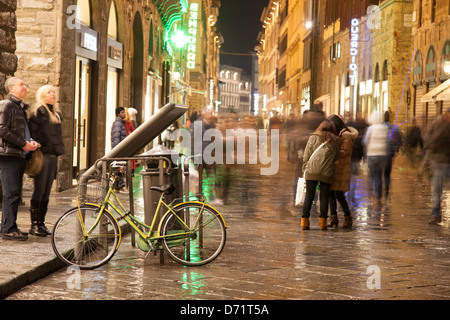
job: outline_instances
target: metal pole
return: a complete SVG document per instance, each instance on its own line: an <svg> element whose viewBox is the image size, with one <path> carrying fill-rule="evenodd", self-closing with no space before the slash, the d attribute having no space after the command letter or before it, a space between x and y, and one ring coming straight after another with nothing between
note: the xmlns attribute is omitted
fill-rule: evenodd
<svg viewBox="0 0 450 320"><path fill-rule="evenodd" d="M133 187L133 181L132 164L131 166L132 160L128 160L127 163L127 167L126 171L128 183L129 197L129 206L130 213L134 218L134 208ZM131 230L131 243L134 248L136 244L135 234L135 231L132 227Z"/></svg>
<svg viewBox="0 0 450 320"><path fill-rule="evenodd" d="M160 159L159 162L159 183L161 186L164 185L164 160ZM164 264L164 250L160 250L160 264ZM159 221L161 221L161 210L160 208L160 212L155 212L155 214L159 215Z"/></svg>

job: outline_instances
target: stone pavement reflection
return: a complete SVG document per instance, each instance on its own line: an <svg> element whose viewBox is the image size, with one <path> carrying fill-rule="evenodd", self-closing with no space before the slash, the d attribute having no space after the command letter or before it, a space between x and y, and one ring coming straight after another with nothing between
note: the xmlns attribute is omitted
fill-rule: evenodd
<svg viewBox="0 0 450 320"><path fill-rule="evenodd" d="M225 248L217 260L206 266L189 268L179 265L166 256L164 265L160 264L158 258L151 255L144 260L145 253L131 246L129 237L124 239L118 252L109 264L95 270L81 272L77 282L71 282L75 273L67 267L11 295L7 299L54 299L61 300L84 299L128 299L185 300L204 299L208 300L227 299L235 300L314 299L332 300L337 299L450 299L450 229L447 220L444 226L434 226L426 224L430 217L430 187L426 179L418 181L415 170L403 166L399 158L392 176L392 191L389 199L380 206L372 205L369 185L365 171L355 178L357 190L352 208L354 219L353 230L336 229L318 230L318 213L312 214L310 231L300 231L300 214L292 204L293 169L291 164L283 163L277 176L257 176L254 182L256 200L253 207L241 203L242 185L248 185L248 181L242 181L242 173L236 169L230 190L230 201L226 206L218 207L226 219L228 236ZM450 198L447 190L444 212L448 215ZM50 241L40 239L36 247Z"/></svg>

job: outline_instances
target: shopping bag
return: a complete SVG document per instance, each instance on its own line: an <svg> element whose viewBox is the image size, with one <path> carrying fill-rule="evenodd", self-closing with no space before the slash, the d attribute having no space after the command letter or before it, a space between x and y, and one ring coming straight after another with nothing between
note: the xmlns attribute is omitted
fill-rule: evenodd
<svg viewBox="0 0 450 320"><path fill-rule="evenodd" d="M303 177L299 177L298 181L297 182L297 187L295 201L295 205L302 205L304 201L306 192L306 181Z"/></svg>
<svg viewBox="0 0 450 320"><path fill-rule="evenodd" d="M190 163L189 168L189 191L194 194L198 194L199 192L199 173L197 169L192 165Z"/></svg>

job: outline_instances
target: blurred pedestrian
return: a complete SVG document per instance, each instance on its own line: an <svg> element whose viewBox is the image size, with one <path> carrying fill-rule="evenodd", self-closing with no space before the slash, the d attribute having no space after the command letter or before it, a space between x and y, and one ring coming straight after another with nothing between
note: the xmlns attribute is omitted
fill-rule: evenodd
<svg viewBox="0 0 450 320"><path fill-rule="evenodd" d="M219 163L215 163L215 178L214 185L216 198L210 202L211 205L218 206L226 205L229 199L229 195L232 172L232 168L234 167L236 144L236 137L233 135L227 135L227 130L232 130L236 129L238 124L236 114L224 113L218 116L216 127L216 130L220 131L223 139L221 142L222 144L222 154ZM233 149L227 148L227 145L233 146ZM227 162L227 158L230 162L232 158L232 163ZM221 136L218 133L217 136Z"/></svg>
<svg viewBox="0 0 450 320"><path fill-rule="evenodd" d="M358 135L358 131L354 128L346 126L340 117L334 115L328 118L334 123L339 134L339 154L335 166L335 170L334 181L331 187L330 198L330 221L327 227L337 227L339 222L337 212L337 205L336 200L338 201L344 213L344 219L343 228L351 228L353 219L352 218L349 206L345 197L345 193L350 189L351 171L351 158L354 142Z"/></svg>
<svg viewBox="0 0 450 320"><path fill-rule="evenodd" d="M132 110L130 114L130 109L134 109L137 112L134 108L126 108L125 111L125 119L124 117L125 122L124 124L127 136L131 134L136 129L135 125L136 121L135 120L133 122L131 114L135 113L133 112ZM136 167L136 160L131 160L131 167L132 173L133 175ZM135 119L135 114L134 115L134 119Z"/></svg>
<svg viewBox="0 0 450 320"><path fill-rule="evenodd" d="M16 223L19 203L21 198L23 176L25 169L27 155L38 148L38 143L31 139L30 126L27 117L27 111L28 105L22 101L26 97L28 85L22 78L12 77L6 80L5 87L8 94L6 98L0 102L0 177L2 184L3 200L1 232L3 240L16 240L23 241L28 239L28 233L20 231Z"/></svg>
<svg viewBox="0 0 450 320"><path fill-rule="evenodd" d="M296 119L294 114L292 112L289 117L285 122L284 124L285 128L286 141L287 155L287 161L290 162L294 162L296 149L295 142L296 142L295 129L297 123L297 119Z"/></svg>
<svg viewBox="0 0 450 320"><path fill-rule="evenodd" d="M37 90L36 95L36 104L30 115L31 137L41 145L40 148L44 157L44 164L42 170L37 176L33 177L34 187L30 203L30 209L31 227L29 231L30 234L44 237L51 234L45 224L45 219L48 208L49 199L53 183L56 178L58 163L58 156L63 155L65 151L62 134L62 114L55 104L56 97L54 87L50 85L44 85Z"/></svg>
<svg viewBox="0 0 450 320"><path fill-rule="evenodd" d="M355 119L349 118L349 121L345 124L349 127L353 127L358 131L358 135L353 144L351 156L351 181L350 185L349 196L350 200L354 203L356 202L355 194L357 185L355 177L359 175L362 159L363 161L365 151L363 141L368 125L366 121L363 117L361 112L357 112Z"/></svg>
<svg viewBox="0 0 450 320"><path fill-rule="evenodd" d="M138 129L137 116L138 111L134 108L133 107L129 107L128 109L127 107L127 111L129 115L129 120L132 122L134 129Z"/></svg>
<svg viewBox="0 0 450 320"><path fill-rule="evenodd" d="M382 194L382 176L387 164L388 150L387 141L389 137L389 128L384 123L384 115L379 111L374 111L370 117L370 124L363 141L366 148L367 163L370 171L371 181L374 192L374 204L381 204Z"/></svg>
<svg viewBox="0 0 450 320"><path fill-rule="evenodd" d="M269 121L269 130L276 129L281 130L282 126L283 123L281 117L280 119L279 115L277 111L274 111L272 116Z"/></svg>
<svg viewBox="0 0 450 320"><path fill-rule="evenodd" d="M389 194L392 168L395 155L399 152L400 148L403 143L403 138L401 133L397 126L390 123L390 115L389 111L385 111L384 116L384 123L388 128L388 135L386 143L387 143L387 150L386 165L384 171L385 196L386 200L388 198Z"/></svg>
<svg viewBox="0 0 450 320"><path fill-rule="evenodd" d="M125 108L121 106L118 106L115 111L116 115L116 119L113 124L111 130L111 147L114 148L122 141L127 137L127 134L125 126L125 119L126 115ZM128 193L128 188L127 190L124 176L124 172L120 171L117 179L114 186L115 190L124 193Z"/></svg>
<svg viewBox="0 0 450 320"><path fill-rule="evenodd" d="M368 125L364 118L362 116L361 112L357 112L355 120L351 119L347 122L345 126L354 128L358 131L358 135L354 142L352 150L351 158L352 162L352 174L359 174L359 169L360 163L364 156L364 150L363 139L365 135Z"/></svg>
<svg viewBox="0 0 450 320"><path fill-rule="evenodd" d="M432 208L431 212L432 218L429 222L431 224L438 224L442 222L441 205L443 191L445 184L450 176L450 147L449 143L450 139L450 107L430 125L424 136L424 146L427 150L429 155L429 159L431 163L432 175L431 183L432 203Z"/></svg>
<svg viewBox="0 0 450 320"><path fill-rule="evenodd" d="M422 154L423 146L423 142L421 130L417 123L414 117L411 122L411 125L408 130L406 141L406 146L407 154L409 158L412 168L416 168L416 161L418 157Z"/></svg>
<svg viewBox="0 0 450 320"><path fill-rule="evenodd" d="M338 158L339 144L335 124L330 120L326 118L319 126L316 131L311 134L308 140L303 156L303 163L302 170L304 174L306 182L306 193L302 211L301 226L303 230L309 230L310 225L309 220L312 204L314 200L317 185L320 184L320 205L319 226L321 230L327 230L327 223L328 209L330 189L333 182L335 171L335 162Z"/></svg>

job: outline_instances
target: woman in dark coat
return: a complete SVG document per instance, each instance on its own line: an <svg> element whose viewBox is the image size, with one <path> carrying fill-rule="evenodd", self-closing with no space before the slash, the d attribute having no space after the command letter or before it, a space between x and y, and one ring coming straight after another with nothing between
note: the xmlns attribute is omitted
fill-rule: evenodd
<svg viewBox="0 0 450 320"><path fill-rule="evenodd" d="M330 189L334 179L335 167L335 162L338 158L339 144L335 124L330 120L326 118L319 126L314 133L310 134L303 156L303 171L306 182L306 192L301 221L301 226L303 230L309 230L309 219L311 207L314 200L316 187L320 183L320 210L319 223L320 229L327 230L327 223L328 209ZM318 148L324 143L325 143L319 151ZM313 155L316 150L318 150L314 156Z"/></svg>
<svg viewBox="0 0 450 320"><path fill-rule="evenodd" d="M337 214L337 200L344 212L344 221L343 228L351 228L352 224L352 219L351 212L345 197L345 192L350 190L351 170L351 159L354 142L358 135L358 132L355 128L347 127L339 116L334 115L329 118L335 125L339 134L339 139L340 147L338 159L335 164L335 177L332 187L331 185L330 200L330 220L328 227L338 226L339 221Z"/></svg>
<svg viewBox="0 0 450 320"><path fill-rule="evenodd" d="M45 225L45 218L52 186L57 174L58 156L65 154L65 148L63 143L61 123L62 117L60 112L55 105L55 89L50 85L46 85L38 89L36 96L36 106L32 111L30 116L31 134L32 138L41 145L41 150L44 155L44 164L42 170L38 175L34 177L34 188L31 200L30 208L31 224L30 234L44 237L51 234Z"/></svg>

